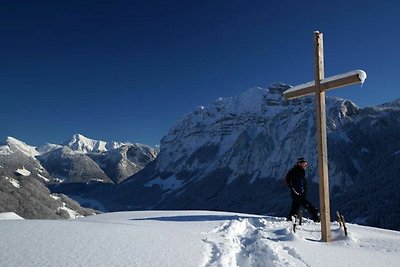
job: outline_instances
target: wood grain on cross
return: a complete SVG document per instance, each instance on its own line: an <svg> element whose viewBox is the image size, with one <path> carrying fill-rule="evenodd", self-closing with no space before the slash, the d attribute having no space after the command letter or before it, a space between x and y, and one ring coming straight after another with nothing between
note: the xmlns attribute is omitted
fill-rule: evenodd
<svg viewBox="0 0 400 267"><path fill-rule="evenodd" d="M323 35L317 31L314 34L314 47L315 81L299 85L291 88L284 92L284 96L288 99L292 99L308 95L315 94L316 98L316 111L318 147L318 163L319 185L320 208L321 218L321 230L322 240L326 242L331 241L330 216L329 190L328 167L327 139L326 128L325 91L352 84L359 83L363 83L366 78L366 74L363 70L358 70L334 76L328 78L324 78Z"/></svg>

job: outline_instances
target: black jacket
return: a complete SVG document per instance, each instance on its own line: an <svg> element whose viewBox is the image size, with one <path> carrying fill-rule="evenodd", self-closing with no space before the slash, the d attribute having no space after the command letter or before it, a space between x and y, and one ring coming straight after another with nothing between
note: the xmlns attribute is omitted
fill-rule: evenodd
<svg viewBox="0 0 400 267"><path fill-rule="evenodd" d="M306 196L307 190L307 183L305 175L305 171L301 166L297 165L296 165L288 172L287 176L290 189L291 187L292 196Z"/></svg>

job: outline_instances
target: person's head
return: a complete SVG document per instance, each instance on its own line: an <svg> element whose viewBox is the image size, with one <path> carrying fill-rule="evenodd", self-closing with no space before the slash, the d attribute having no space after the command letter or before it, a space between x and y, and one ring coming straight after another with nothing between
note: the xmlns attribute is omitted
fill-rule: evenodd
<svg viewBox="0 0 400 267"><path fill-rule="evenodd" d="M298 165L304 169L308 168L307 167L307 162L305 158L302 157L297 160L297 165Z"/></svg>

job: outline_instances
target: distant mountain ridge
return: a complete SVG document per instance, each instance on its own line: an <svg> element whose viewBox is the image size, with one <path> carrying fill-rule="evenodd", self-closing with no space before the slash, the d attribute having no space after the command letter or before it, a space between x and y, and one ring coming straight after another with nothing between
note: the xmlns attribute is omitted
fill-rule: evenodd
<svg viewBox="0 0 400 267"><path fill-rule="evenodd" d="M62 218L67 219L81 216L90 215L97 212L93 210L82 208L77 202L62 194L52 194L44 185L57 182L36 158L39 154L35 147L30 146L14 138L8 137L6 142L0 145L0 212L13 212L25 218L32 219L57 219Z"/></svg>
<svg viewBox="0 0 400 267"><path fill-rule="evenodd" d="M109 151L118 148L127 144L120 142L107 142L98 140L94 140L86 137L80 134L75 134L71 139L62 145L70 147L73 151L87 154L88 153L100 153Z"/></svg>
<svg viewBox="0 0 400 267"><path fill-rule="evenodd" d="M49 144L36 148L14 138L8 137L9 142L18 147L21 151L30 156L39 160L42 165L46 168L55 179L56 182L82 182L87 183L91 182L118 183L140 170L157 156L158 151L146 145L117 142L108 142L90 139L80 134L74 134L71 139L61 144Z"/></svg>
<svg viewBox="0 0 400 267"><path fill-rule="evenodd" d="M37 148L9 136L0 146L0 181L3 186L0 192L0 210L5 212L12 211L26 218L55 218L72 216L71 208L81 214L94 213L81 208L79 204L65 196L52 195L46 186L55 185L62 183L98 183L109 184L118 183L140 170L157 156L158 151L146 145L92 140L80 134L76 134L68 141L63 144L50 144ZM69 211L65 214L59 213L59 209ZM64 207L65 203L69 203L69 209ZM42 202L38 206L37 201ZM61 199L64 201L62 205Z"/></svg>

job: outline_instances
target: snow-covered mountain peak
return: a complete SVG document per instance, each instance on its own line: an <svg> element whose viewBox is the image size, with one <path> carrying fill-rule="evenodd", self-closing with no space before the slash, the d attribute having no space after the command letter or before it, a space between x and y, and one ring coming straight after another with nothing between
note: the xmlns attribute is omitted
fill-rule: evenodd
<svg viewBox="0 0 400 267"><path fill-rule="evenodd" d="M225 114L244 114L259 113L264 110L266 106L274 106L281 105L286 101L283 97L283 92L291 86L281 83L274 83L267 89L259 87L253 87L235 96L231 97L221 98L221 97L214 101L212 105L207 108L209 109L215 109L217 112ZM203 107L199 110L206 110L208 109Z"/></svg>
<svg viewBox="0 0 400 267"><path fill-rule="evenodd" d="M7 137L6 142L6 143L11 149L12 151L12 148L16 148L17 149L26 155L31 156L29 157L34 157L38 155L39 155L39 153L35 147L28 145L25 143L15 138L11 137Z"/></svg>
<svg viewBox="0 0 400 267"><path fill-rule="evenodd" d="M118 148L125 144L117 142L108 142L96 140L91 139L86 137L81 134L76 134L69 140L63 144L69 147L75 151L81 153L89 153L93 152L98 153L105 152L112 149Z"/></svg>
<svg viewBox="0 0 400 267"><path fill-rule="evenodd" d="M80 134L74 134L71 139L64 144L78 152L85 153L91 152L91 151L95 150L97 145L97 150L105 150L105 142L101 141L98 141L90 139Z"/></svg>
<svg viewBox="0 0 400 267"><path fill-rule="evenodd" d="M265 118L274 116L282 110L282 109L276 107L282 107L287 105L287 101L283 96L283 92L291 86L281 83L274 83L267 89L259 87L253 87L237 95L230 97L220 97L218 98L210 104L205 106L199 106L192 112L187 114L177 121L171 129L170 134L182 130L182 124L187 126L195 124L199 125L208 125L227 120L235 120L249 116L259 117L260 116ZM300 101L293 101L293 103L298 102Z"/></svg>
<svg viewBox="0 0 400 267"><path fill-rule="evenodd" d="M166 168L170 171L183 170L188 168L187 164L181 162L181 159L186 158L202 147L206 147L211 149L215 155L222 155L227 152L234 153L235 148L235 143L240 144L249 138L255 138L259 135L270 135L270 132L276 130L270 130L268 126L277 121L285 122L290 114L298 114L300 111L308 108L308 101L293 101L293 106L283 97L282 92L291 86L279 83L271 85L268 89L257 87L251 88L235 96L223 98L219 98L207 106L201 106L191 113L186 115L171 128L169 134L162 139L161 144L161 157L157 162L160 169ZM223 162L215 162L215 166L212 164L205 164L204 168L212 168L226 164L229 160L223 160ZM174 170L167 166L175 166ZM281 126L286 129L287 127Z"/></svg>

